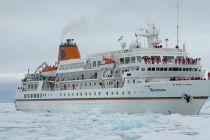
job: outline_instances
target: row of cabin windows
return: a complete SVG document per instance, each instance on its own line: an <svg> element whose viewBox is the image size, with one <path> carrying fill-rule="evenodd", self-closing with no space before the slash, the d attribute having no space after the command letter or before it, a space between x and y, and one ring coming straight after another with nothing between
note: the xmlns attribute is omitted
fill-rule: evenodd
<svg viewBox="0 0 210 140"><path fill-rule="evenodd" d="M78 85L83 86L83 85L86 86L94 86L99 85L99 82L91 82L89 83L82 83L78 84L80 83L70 84L64 84L63 86L67 87L76 86L80 86ZM113 83L113 81L107 81L107 85L112 85Z"/></svg>
<svg viewBox="0 0 210 140"><path fill-rule="evenodd" d="M64 86L69 86L67 87L76 86L80 86L78 85L82 86L84 85L85 86L93 86L94 84L94 86L98 84L98 83L95 82L91 83L91 81L88 85L88 83L82 83L78 84L80 83L70 84L64 84Z"/></svg>
<svg viewBox="0 0 210 140"><path fill-rule="evenodd" d="M61 80L60 81L72 80L76 80L91 79L97 79L98 75L98 74L96 71L94 74L85 76L84 74L80 74L79 76L72 77L71 75L67 74L59 74L58 77L57 81Z"/></svg>
<svg viewBox="0 0 210 140"><path fill-rule="evenodd" d="M28 84L28 89L37 89L38 87L38 85L36 84Z"/></svg>
<svg viewBox="0 0 210 140"><path fill-rule="evenodd" d="M140 62L146 58L149 58L148 56L134 56L130 57L120 58L120 64L126 64ZM167 62L172 62L174 60L174 56L162 56L167 59ZM158 59L161 60L161 57L159 56L151 56L150 58L156 60Z"/></svg>
<svg viewBox="0 0 210 140"><path fill-rule="evenodd" d="M135 63L137 60L137 62L141 62L141 57L139 56L135 57L135 56L131 57L120 58L120 64L124 64Z"/></svg>
<svg viewBox="0 0 210 140"><path fill-rule="evenodd" d="M101 92L87 92L83 93L66 93L68 94L64 93L60 93L60 96L89 96L94 95L94 96L98 95L102 95ZM114 91L110 92L106 92L105 95L119 95L119 91L114 92ZM125 95L125 92L123 91L120 93L123 95ZM130 95L132 93L129 91L126 92Z"/></svg>
<svg viewBox="0 0 210 140"><path fill-rule="evenodd" d="M153 67L151 67L147 68L147 71L201 71L201 69L195 68L187 68L173 67L168 68L158 67L157 68ZM136 71L145 71L146 69L145 68L141 68L137 67L136 68L135 67ZM133 70L135 69L130 69Z"/></svg>
<svg viewBox="0 0 210 140"><path fill-rule="evenodd" d="M24 98L39 98L46 97L46 94L24 94Z"/></svg>
<svg viewBox="0 0 210 140"><path fill-rule="evenodd" d="M169 68L160 68L150 67L146 70L151 71L198 71L198 69L196 68L181 68L177 67ZM200 70L199 69L199 71L200 71Z"/></svg>
<svg viewBox="0 0 210 140"><path fill-rule="evenodd" d="M60 93L61 98L63 95L64 97L67 96L88 96L95 95L93 96L100 95L101 95L101 92L92 92L94 93L90 92L89 93L87 92L83 93L62 93L64 94ZM24 98L27 99L42 98L48 96L45 94L24 94ZM110 92L106 92L105 95L118 95L120 94L119 91L114 92L114 91ZM121 94L124 95L125 95L125 91L122 91ZM130 91L126 91L128 92L126 93L130 95L131 93ZM48 95L49 97L49 94ZM52 94L51 95L52 97Z"/></svg>
<svg viewBox="0 0 210 140"><path fill-rule="evenodd" d="M64 70L71 69L75 69L84 67L84 62L77 62L79 63L68 64L64 64L59 67L59 70Z"/></svg>

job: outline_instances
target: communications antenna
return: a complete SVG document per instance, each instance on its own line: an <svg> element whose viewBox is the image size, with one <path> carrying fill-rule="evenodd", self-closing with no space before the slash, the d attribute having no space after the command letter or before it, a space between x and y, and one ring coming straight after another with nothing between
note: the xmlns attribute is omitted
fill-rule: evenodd
<svg viewBox="0 0 210 140"><path fill-rule="evenodd" d="M179 48L179 0L177 0L177 45Z"/></svg>

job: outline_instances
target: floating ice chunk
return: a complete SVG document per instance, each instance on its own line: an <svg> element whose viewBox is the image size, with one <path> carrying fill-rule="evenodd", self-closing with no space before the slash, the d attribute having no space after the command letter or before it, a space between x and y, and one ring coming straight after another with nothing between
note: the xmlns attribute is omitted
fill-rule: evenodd
<svg viewBox="0 0 210 140"><path fill-rule="evenodd" d="M88 113L88 117L94 121L98 121L99 120L101 116L101 112L96 110L92 110L94 111L89 111Z"/></svg>
<svg viewBox="0 0 210 140"><path fill-rule="evenodd" d="M145 126L145 121L140 118L136 116L129 117L128 115L128 117L120 119L119 123L118 121L116 125L114 125L113 129L116 130L128 130L134 128L140 128Z"/></svg>

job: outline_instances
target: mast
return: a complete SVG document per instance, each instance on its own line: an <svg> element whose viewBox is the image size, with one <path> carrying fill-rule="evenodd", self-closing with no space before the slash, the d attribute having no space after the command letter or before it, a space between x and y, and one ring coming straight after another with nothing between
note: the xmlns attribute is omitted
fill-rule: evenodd
<svg viewBox="0 0 210 140"><path fill-rule="evenodd" d="M179 1L177 0L177 46L179 46Z"/></svg>

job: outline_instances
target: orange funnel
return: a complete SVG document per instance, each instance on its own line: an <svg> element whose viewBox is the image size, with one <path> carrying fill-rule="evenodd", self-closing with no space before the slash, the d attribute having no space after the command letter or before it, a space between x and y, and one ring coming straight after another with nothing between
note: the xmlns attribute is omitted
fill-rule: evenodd
<svg viewBox="0 0 210 140"><path fill-rule="evenodd" d="M65 43L61 43L61 45L59 47L58 62L65 60L75 59L79 59L80 57L80 53L77 45L75 45L77 44L73 42L73 39L67 39Z"/></svg>

